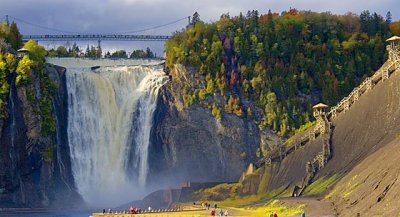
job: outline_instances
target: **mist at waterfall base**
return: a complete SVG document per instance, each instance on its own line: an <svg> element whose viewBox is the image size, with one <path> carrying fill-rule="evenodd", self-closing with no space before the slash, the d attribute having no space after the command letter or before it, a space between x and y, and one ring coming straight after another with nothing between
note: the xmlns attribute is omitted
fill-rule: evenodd
<svg viewBox="0 0 400 217"><path fill-rule="evenodd" d="M153 123L153 114L156 107L159 88L169 80L164 73L162 67L157 65L160 62L131 60L93 60L83 59L49 59L48 62L66 67L66 78L68 94L68 136L72 169L77 190L90 207L111 207L142 198L149 190L146 181L148 174L148 154L151 128ZM93 72L89 66L102 66Z"/></svg>

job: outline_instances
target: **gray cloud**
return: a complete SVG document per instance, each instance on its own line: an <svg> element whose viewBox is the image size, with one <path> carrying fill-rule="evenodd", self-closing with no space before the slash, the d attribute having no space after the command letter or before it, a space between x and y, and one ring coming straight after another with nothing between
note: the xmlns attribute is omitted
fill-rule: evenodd
<svg viewBox="0 0 400 217"><path fill-rule="evenodd" d="M194 11L198 11L203 21L216 21L222 13L229 13L232 15L237 15L241 12L245 13L249 10L257 9L261 13L265 13L270 9L275 12L280 12L294 6L300 10L325 11L330 11L334 13L343 14L350 11L358 14L364 10L375 11L383 16L390 10L395 20L400 19L400 5L399 0L278 0L195 0L0 0L0 15L3 16L7 14L21 19L27 21L51 28L60 29L73 32L94 33L110 33L137 30L158 25L192 15ZM183 20L175 24L156 30L144 32L146 34L170 34L174 31L179 30L187 24L187 20ZM17 21L20 27L22 33L29 34L43 33L50 34L56 32L40 29Z"/></svg>

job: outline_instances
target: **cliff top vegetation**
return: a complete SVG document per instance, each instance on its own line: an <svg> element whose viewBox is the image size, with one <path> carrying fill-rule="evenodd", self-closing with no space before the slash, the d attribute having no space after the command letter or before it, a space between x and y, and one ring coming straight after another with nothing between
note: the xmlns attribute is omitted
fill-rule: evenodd
<svg viewBox="0 0 400 217"><path fill-rule="evenodd" d="M312 120L312 105L318 102L334 105L343 97L381 66L387 56L385 48L385 40L394 34L399 34L400 22L393 22L389 11L385 17L365 10L359 15L352 14L336 15L328 12L320 13L308 11L300 11L292 8L279 14L270 11L266 14L260 14L255 10L232 17L228 14L223 14L218 21L211 23L201 22L199 14L185 30L175 33L172 39L166 42L167 67L173 68L174 64L182 64L189 70L190 76L199 82L183 83L183 100L188 107L196 103L212 109L214 115L221 119L220 110L243 117L254 119L261 128L269 127L282 136L291 136L296 129Z"/></svg>

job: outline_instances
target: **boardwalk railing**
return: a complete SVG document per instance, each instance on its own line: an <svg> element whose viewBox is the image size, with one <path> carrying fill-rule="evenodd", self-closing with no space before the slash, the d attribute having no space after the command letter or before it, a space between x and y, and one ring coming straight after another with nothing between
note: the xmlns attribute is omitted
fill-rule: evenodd
<svg viewBox="0 0 400 217"><path fill-rule="evenodd" d="M388 47L389 53L389 59L383 64L381 68L376 71L372 76L365 79L358 87L354 88L352 92L346 97L341 100L336 106L332 107L328 115L329 120L332 121L341 113L345 113L355 102L359 100L360 96L372 89L375 85L388 79L391 74L398 69L400 69L400 46L395 46L394 48Z"/></svg>

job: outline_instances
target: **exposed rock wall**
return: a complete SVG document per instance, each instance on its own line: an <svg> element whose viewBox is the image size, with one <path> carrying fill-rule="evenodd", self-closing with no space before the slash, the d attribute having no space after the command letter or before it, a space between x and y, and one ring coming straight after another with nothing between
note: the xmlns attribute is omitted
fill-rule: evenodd
<svg viewBox="0 0 400 217"><path fill-rule="evenodd" d="M56 132L44 137L41 133L42 122L39 110L39 101L41 97L39 79L34 76L35 73L31 73L31 81L29 85L18 87L14 85L14 78L9 78L10 88L10 93L8 98L7 109L8 116L4 121L1 127L0 148L0 203L2 207L50 207L62 205L64 206L71 205L71 201L79 201L79 195L75 192L70 167L68 146L66 139L66 116L66 104L67 96L66 92L64 70L47 66L47 71L51 77L56 82L58 89L57 93L53 97L53 113L56 120Z"/></svg>
<svg viewBox="0 0 400 217"><path fill-rule="evenodd" d="M209 109L196 106L180 111L174 106L168 103L171 99L167 89L164 88L160 105L157 109L155 119L156 126L153 131L153 136L150 164L152 171L172 181L237 181L247 165L255 159L255 151L259 145L259 133L256 125L244 119L231 115L224 115L220 122L213 117Z"/></svg>
<svg viewBox="0 0 400 217"><path fill-rule="evenodd" d="M211 113L210 109L195 104L186 109L183 105L181 91L181 82L193 82L189 76L179 68L171 73L172 80L168 85L164 86L160 95L159 104L155 113L155 125L152 132L152 141L150 163L151 174L158 174L151 179L159 181L160 177L172 182L191 181L201 182L202 181L238 181L242 173L249 163L255 161L257 148L260 147L260 133L257 125L251 120L224 113L220 121L215 118ZM271 141L279 141L279 139L271 132Z"/></svg>

